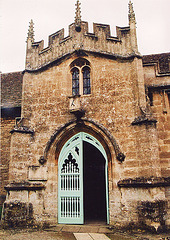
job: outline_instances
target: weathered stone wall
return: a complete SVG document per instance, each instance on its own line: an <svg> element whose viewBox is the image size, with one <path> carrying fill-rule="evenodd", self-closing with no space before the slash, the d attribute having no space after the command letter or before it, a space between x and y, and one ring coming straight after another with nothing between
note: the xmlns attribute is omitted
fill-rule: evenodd
<svg viewBox="0 0 170 240"><path fill-rule="evenodd" d="M161 166L161 173L163 177L167 177L170 176L170 170L169 166L170 162L170 108L169 103L167 97L167 93L163 91L159 90L158 91L154 91L153 96L153 104L152 109L156 117L158 122L157 125L158 133L159 141L158 139L159 145L159 154Z"/></svg>
<svg viewBox="0 0 170 240"><path fill-rule="evenodd" d="M10 148L11 136L10 131L14 128L15 124L15 117L20 117L20 112L22 93L22 79L23 77L22 72L12 72L14 73L9 73L1 74L1 128L1 150L0 171L0 206L1 206L5 199L6 193L4 186L7 184L9 176L9 170L10 152Z"/></svg>
<svg viewBox="0 0 170 240"><path fill-rule="evenodd" d="M9 171L10 153L10 148L11 136L10 132L13 128L15 124L15 120L13 119L2 119L1 117L1 154L0 173L0 206L2 206L6 196L6 192L4 188L4 186L8 183L9 175Z"/></svg>
<svg viewBox="0 0 170 240"><path fill-rule="evenodd" d="M151 110L155 119L157 120L158 143L159 145L159 154L161 169L161 173L162 177L168 177L170 174L169 164L170 158L170 95L169 91L170 79L170 75L167 70L167 69L163 68L161 74L158 74L158 66L157 64L155 65L144 65L144 69L145 83L148 89L148 92L150 96ZM161 58L165 55L161 54L163 55L158 55L156 59L158 63L159 57ZM165 62L164 64L165 66L169 65L167 60L165 65ZM167 57L165 59L166 61L169 55L167 53ZM152 57L154 64L155 60L155 59ZM165 72L166 69L166 74Z"/></svg>
<svg viewBox="0 0 170 240"><path fill-rule="evenodd" d="M145 83L148 90L148 94L150 98L151 108L154 117L157 121L158 142L159 148L159 155L161 170L161 177L170 177L170 167L169 169L170 163L170 97L169 86L170 84L169 53L165 54L159 54L155 56L153 55L144 57L144 69ZM165 189L165 196L168 202L167 204L168 217L170 214L170 188L167 186ZM169 220L167 218L167 224L169 224Z"/></svg>
<svg viewBox="0 0 170 240"><path fill-rule="evenodd" d="M161 223L159 219L154 219L150 218L149 214L155 216L156 212L154 208L150 209L150 213L149 210L147 214L145 211L145 217L141 218L140 214L139 209L141 209L143 203L153 204L154 205L158 200L163 202L165 206L164 209L164 214L163 212L159 214L160 218L164 218L165 221L167 221L167 216L165 217L167 213L167 203L165 200L164 194L164 190L160 188L149 188L151 189L136 187L127 187L123 188L120 188L119 191L112 191L110 196L112 197L110 205L111 209L111 214L110 218L111 224L113 224L116 226L126 226L130 228L131 224L132 226L145 227L142 224L141 219L145 225L146 224L145 226L151 227L151 226L156 228L160 227ZM142 212L144 215L144 209ZM156 214L157 218L158 214Z"/></svg>
<svg viewBox="0 0 170 240"><path fill-rule="evenodd" d="M170 175L170 106L169 104L167 92L163 90L156 90L158 91L153 91L153 103L152 110L158 122L157 123L158 134L159 140L158 138L159 148L159 154L161 169L161 175L164 177L169 177ZM167 187L165 191L165 195L168 201L168 210L170 215L170 187Z"/></svg>
<svg viewBox="0 0 170 240"><path fill-rule="evenodd" d="M33 160L33 154L31 150L32 137L30 134L26 134L15 132L12 134L11 141L11 149L10 154L11 160L9 164L9 180L12 181L16 181L27 180L28 176L28 167L30 164L34 164Z"/></svg>

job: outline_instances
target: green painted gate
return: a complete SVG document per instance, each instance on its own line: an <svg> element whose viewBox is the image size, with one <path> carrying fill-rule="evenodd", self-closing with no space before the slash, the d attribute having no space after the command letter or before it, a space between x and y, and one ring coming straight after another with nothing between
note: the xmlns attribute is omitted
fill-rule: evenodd
<svg viewBox="0 0 170 240"><path fill-rule="evenodd" d="M106 153L103 147L99 141L91 135L84 132L80 132L68 140L63 147L61 151L59 156L58 167L58 223L69 224L83 224L84 222L83 196L83 140L91 144L97 148L101 152L105 159L106 163L105 162L106 194L106 199L107 219L107 223L109 223L108 200L108 162Z"/></svg>

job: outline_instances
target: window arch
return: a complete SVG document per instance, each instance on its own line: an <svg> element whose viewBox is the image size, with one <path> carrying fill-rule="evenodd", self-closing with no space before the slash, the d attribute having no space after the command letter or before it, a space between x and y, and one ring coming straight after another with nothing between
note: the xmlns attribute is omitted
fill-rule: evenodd
<svg viewBox="0 0 170 240"><path fill-rule="evenodd" d="M70 66L72 75L72 95L84 95L91 94L91 82L90 69L90 65L89 61L83 58L79 58L72 62Z"/></svg>

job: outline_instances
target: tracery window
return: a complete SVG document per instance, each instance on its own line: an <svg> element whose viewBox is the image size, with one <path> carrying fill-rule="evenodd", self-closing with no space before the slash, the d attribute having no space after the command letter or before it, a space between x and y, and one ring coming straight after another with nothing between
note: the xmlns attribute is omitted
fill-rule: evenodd
<svg viewBox="0 0 170 240"><path fill-rule="evenodd" d="M91 94L91 85L90 68L90 64L88 60L81 58L79 58L72 62L73 63L69 66L71 67L72 79L72 95L84 95Z"/></svg>

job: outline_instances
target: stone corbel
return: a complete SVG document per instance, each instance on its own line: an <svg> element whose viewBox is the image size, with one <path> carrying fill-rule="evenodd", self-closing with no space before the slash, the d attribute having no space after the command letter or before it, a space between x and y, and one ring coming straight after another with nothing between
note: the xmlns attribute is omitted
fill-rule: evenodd
<svg viewBox="0 0 170 240"><path fill-rule="evenodd" d="M145 125L150 124L150 125L152 124L156 124L157 122L157 120L152 117L151 112L147 109L143 110L141 109L142 114L134 119L134 121L130 124L134 125L138 125L147 124Z"/></svg>
<svg viewBox="0 0 170 240"><path fill-rule="evenodd" d="M10 131L11 134L15 132L23 133L27 134L31 134L33 137L34 133L34 130L29 127L25 126L24 121L25 123L25 119L23 118L21 118L20 121L17 121L13 130Z"/></svg>

